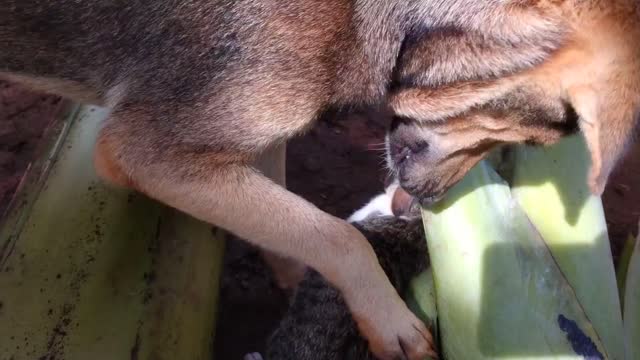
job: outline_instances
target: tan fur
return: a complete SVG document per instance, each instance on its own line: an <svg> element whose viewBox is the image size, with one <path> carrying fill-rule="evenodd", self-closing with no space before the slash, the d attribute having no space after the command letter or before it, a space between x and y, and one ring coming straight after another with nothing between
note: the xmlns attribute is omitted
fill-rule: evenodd
<svg viewBox="0 0 640 360"><path fill-rule="evenodd" d="M264 260L273 271L275 279L280 288L287 290L294 289L304 276L306 270L305 266L294 259L282 256L272 251L264 250L261 254ZM286 144L280 144L263 152L259 158L255 161L254 166L265 176L284 188L286 188Z"/></svg>
<svg viewBox="0 0 640 360"><path fill-rule="evenodd" d="M422 165L429 168L429 174L417 173L413 176L424 176L428 186L419 187L413 179L410 187L426 199L435 194L440 194L461 179L464 174L491 150L500 144L527 141L544 144L553 143L561 137L553 123L561 119L544 120L535 126L522 126L522 110L496 114L492 112L491 100L504 97L517 90L529 93L534 102L566 103L575 109L580 118L579 126L586 139L591 154L592 164L588 182L592 192L598 195L602 193L610 173L632 139L640 111L640 25L639 2L632 0L597 1L562 1L548 2L548 6L557 7L571 27L567 44L543 64L528 71L496 80L462 83L439 88L411 88L399 91L391 102L397 114L422 122L420 130L425 138L429 137L440 152L438 164L432 160ZM479 143L485 150L478 152Z"/></svg>
<svg viewBox="0 0 640 360"><path fill-rule="evenodd" d="M409 88L441 86L462 81L491 81L499 76L508 76L538 64L563 43L570 29L558 9L543 2L514 0L416 0L282 0L187 0L124 1L106 0L6 0L0 7L0 78L19 81L34 88L109 107L112 113L102 129L96 153L97 171L115 183L134 188L198 218L224 228L268 250L312 266L340 290L375 354L382 359L419 359L432 350L432 339L423 324L409 311L386 278L365 238L347 222L329 215L270 180L260 162L261 154L285 143L290 138L310 127L323 112L338 107L386 102L389 89L399 84ZM440 42L452 31L463 45L459 52Z"/></svg>
<svg viewBox="0 0 640 360"><path fill-rule="evenodd" d="M113 158L114 151L111 149L107 139L103 137L97 140L94 152L94 164L97 174L103 178L108 180L113 184L121 187L136 188L136 186L128 175L119 164L117 160Z"/></svg>

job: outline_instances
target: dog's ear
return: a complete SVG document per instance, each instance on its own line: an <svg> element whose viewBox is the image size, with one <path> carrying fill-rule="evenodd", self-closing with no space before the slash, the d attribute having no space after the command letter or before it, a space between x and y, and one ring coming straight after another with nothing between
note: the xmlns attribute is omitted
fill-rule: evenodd
<svg viewBox="0 0 640 360"><path fill-rule="evenodd" d="M634 130L638 121L640 107L638 103L632 103L631 99L618 91L614 90L607 94L607 89L598 89L597 93L592 89L582 89L571 92L572 102L580 118L580 128L585 138L592 161L588 179L588 183L592 193L599 196L603 193L609 177L619 159L624 155L625 151L634 138ZM597 96L601 93L605 96Z"/></svg>

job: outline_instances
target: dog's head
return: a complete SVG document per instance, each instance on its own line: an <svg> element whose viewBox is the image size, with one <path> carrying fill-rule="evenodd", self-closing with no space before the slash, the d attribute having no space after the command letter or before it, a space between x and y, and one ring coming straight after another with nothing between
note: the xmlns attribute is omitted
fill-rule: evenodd
<svg viewBox="0 0 640 360"><path fill-rule="evenodd" d="M467 112L447 119L424 121L398 116L394 117L386 139L388 165L406 191L417 197L421 204L427 205L440 199L448 189L462 179L469 170L493 150L501 145L512 143L547 144L554 143L564 136L577 131L577 116L567 104L557 98L546 97L537 89L517 87L499 98L473 108Z"/></svg>
<svg viewBox="0 0 640 360"><path fill-rule="evenodd" d="M467 31L429 32L406 43L399 63L391 106L397 115L388 137L388 164L397 174L403 187L426 203L439 199L447 189L457 182L480 160L501 144L516 143L550 144L579 129L583 135L592 159L587 181L592 194L601 195L610 174L630 143L640 119L640 51L636 44L640 28L632 1L603 14L589 5L574 4L560 9L574 14L570 17L562 16L571 23L566 33L553 31L553 26L532 34L558 34L549 38L550 42L495 41L491 36ZM536 22L536 16L528 5L519 8L532 18L511 18L508 30L519 31ZM550 44L549 51L533 56L529 49L536 44ZM531 40L528 33L515 38ZM552 8L559 4L540 4ZM566 24L553 22L563 29ZM492 19L483 19L488 25Z"/></svg>

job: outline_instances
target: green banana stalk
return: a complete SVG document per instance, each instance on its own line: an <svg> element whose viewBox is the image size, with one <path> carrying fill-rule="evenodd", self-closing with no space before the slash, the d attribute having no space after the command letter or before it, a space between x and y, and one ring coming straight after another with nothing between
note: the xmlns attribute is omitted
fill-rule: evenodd
<svg viewBox="0 0 640 360"><path fill-rule="evenodd" d="M430 268L428 268L411 281L410 285L405 298L407 305L412 312L418 316L432 332L435 342L438 343L439 338L435 288L433 274Z"/></svg>
<svg viewBox="0 0 640 360"><path fill-rule="evenodd" d="M626 284L628 271L631 258L634 252L636 241L637 239L630 233L626 241L620 256L616 270L616 276L618 287L619 297L620 295L621 308L624 309L624 301Z"/></svg>
<svg viewBox="0 0 640 360"><path fill-rule="evenodd" d="M609 358L605 348L585 313L571 286L556 263L550 251L529 219L513 197L509 187L486 162L482 162L469 173L461 183L451 189L443 201L423 213L435 283L438 314L443 354L445 359L533 359L548 358L581 359L585 356Z"/></svg>
<svg viewBox="0 0 640 360"><path fill-rule="evenodd" d="M629 260L625 284L624 299L624 310L623 315L624 319L625 341L625 347L627 359L640 359L640 234L635 242L634 248Z"/></svg>
<svg viewBox="0 0 640 360"><path fill-rule="evenodd" d="M591 194L586 182L590 161L586 145L582 136L576 135L564 140L554 146L546 148L521 146L516 148L513 163L512 193L546 243L562 272L575 292L577 298L605 346L606 352L611 359L625 359L621 307L605 217L601 199Z"/></svg>
<svg viewBox="0 0 640 360"><path fill-rule="evenodd" d="M100 122L107 115L104 109L89 107L75 107L58 128L58 136L44 156L35 163L0 229L0 354L3 359L66 359L211 359L212 340L215 327L216 307L222 260L224 234L218 231L213 235L210 226L131 191L107 186L97 178L92 165L92 153Z"/></svg>

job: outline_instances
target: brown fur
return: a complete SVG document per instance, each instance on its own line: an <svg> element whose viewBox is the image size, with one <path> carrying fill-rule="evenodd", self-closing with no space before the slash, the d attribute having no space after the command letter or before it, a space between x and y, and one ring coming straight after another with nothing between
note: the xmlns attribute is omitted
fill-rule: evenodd
<svg viewBox="0 0 640 360"><path fill-rule="evenodd" d="M525 142L549 144L557 141L571 129L574 115L570 108L574 109L579 117L578 125L585 137L591 154L592 164L588 182L593 193L599 195L604 189L608 176L632 139L640 111L640 3L634 0L568 1L548 2L548 6L559 8L570 27L566 46L541 65L528 71L495 80L466 82L439 88L416 88L414 84L398 91L392 102L394 110L401 116L417 120L420 124L405 120L398 133L390 135L390 164L401 175L403 187L426 203L439 199L444 191L461 179L467 171L495 147L506 143ZM423 146L415 153L410 150L417 143L430 145L428 150ZM448 38L447 43L451 48L455 48L454 40ZM458 43L457 48L465 48Z"/></svg>
<svg viewBox="0 0 640 360"><path fill-rule="evenodd" d="M5 0L0 8L0 78L17 81L34 88L109 107L112 111L101 132L95 160L99 173L114 183L134 188L198 218L227 229L268 250L302 262L315 268L342 292L360 328L377 357L418 359L430 351L431 338L423 324L408 310L382 271L367 240L352 226L321 211L268 178L259 157L265 151L282 145L291 137L307 129L321 113L331 107L384 102L393 79L400 79L411 86L438 86L458 81L489 80L535 66L562 43L569 28L556 7L538 1L468 0L281 0L134 0L130 1ZM461 56L433 39L446 33L457 33L467 56ZM485 51L484 41L495 49Z"/></svg>

